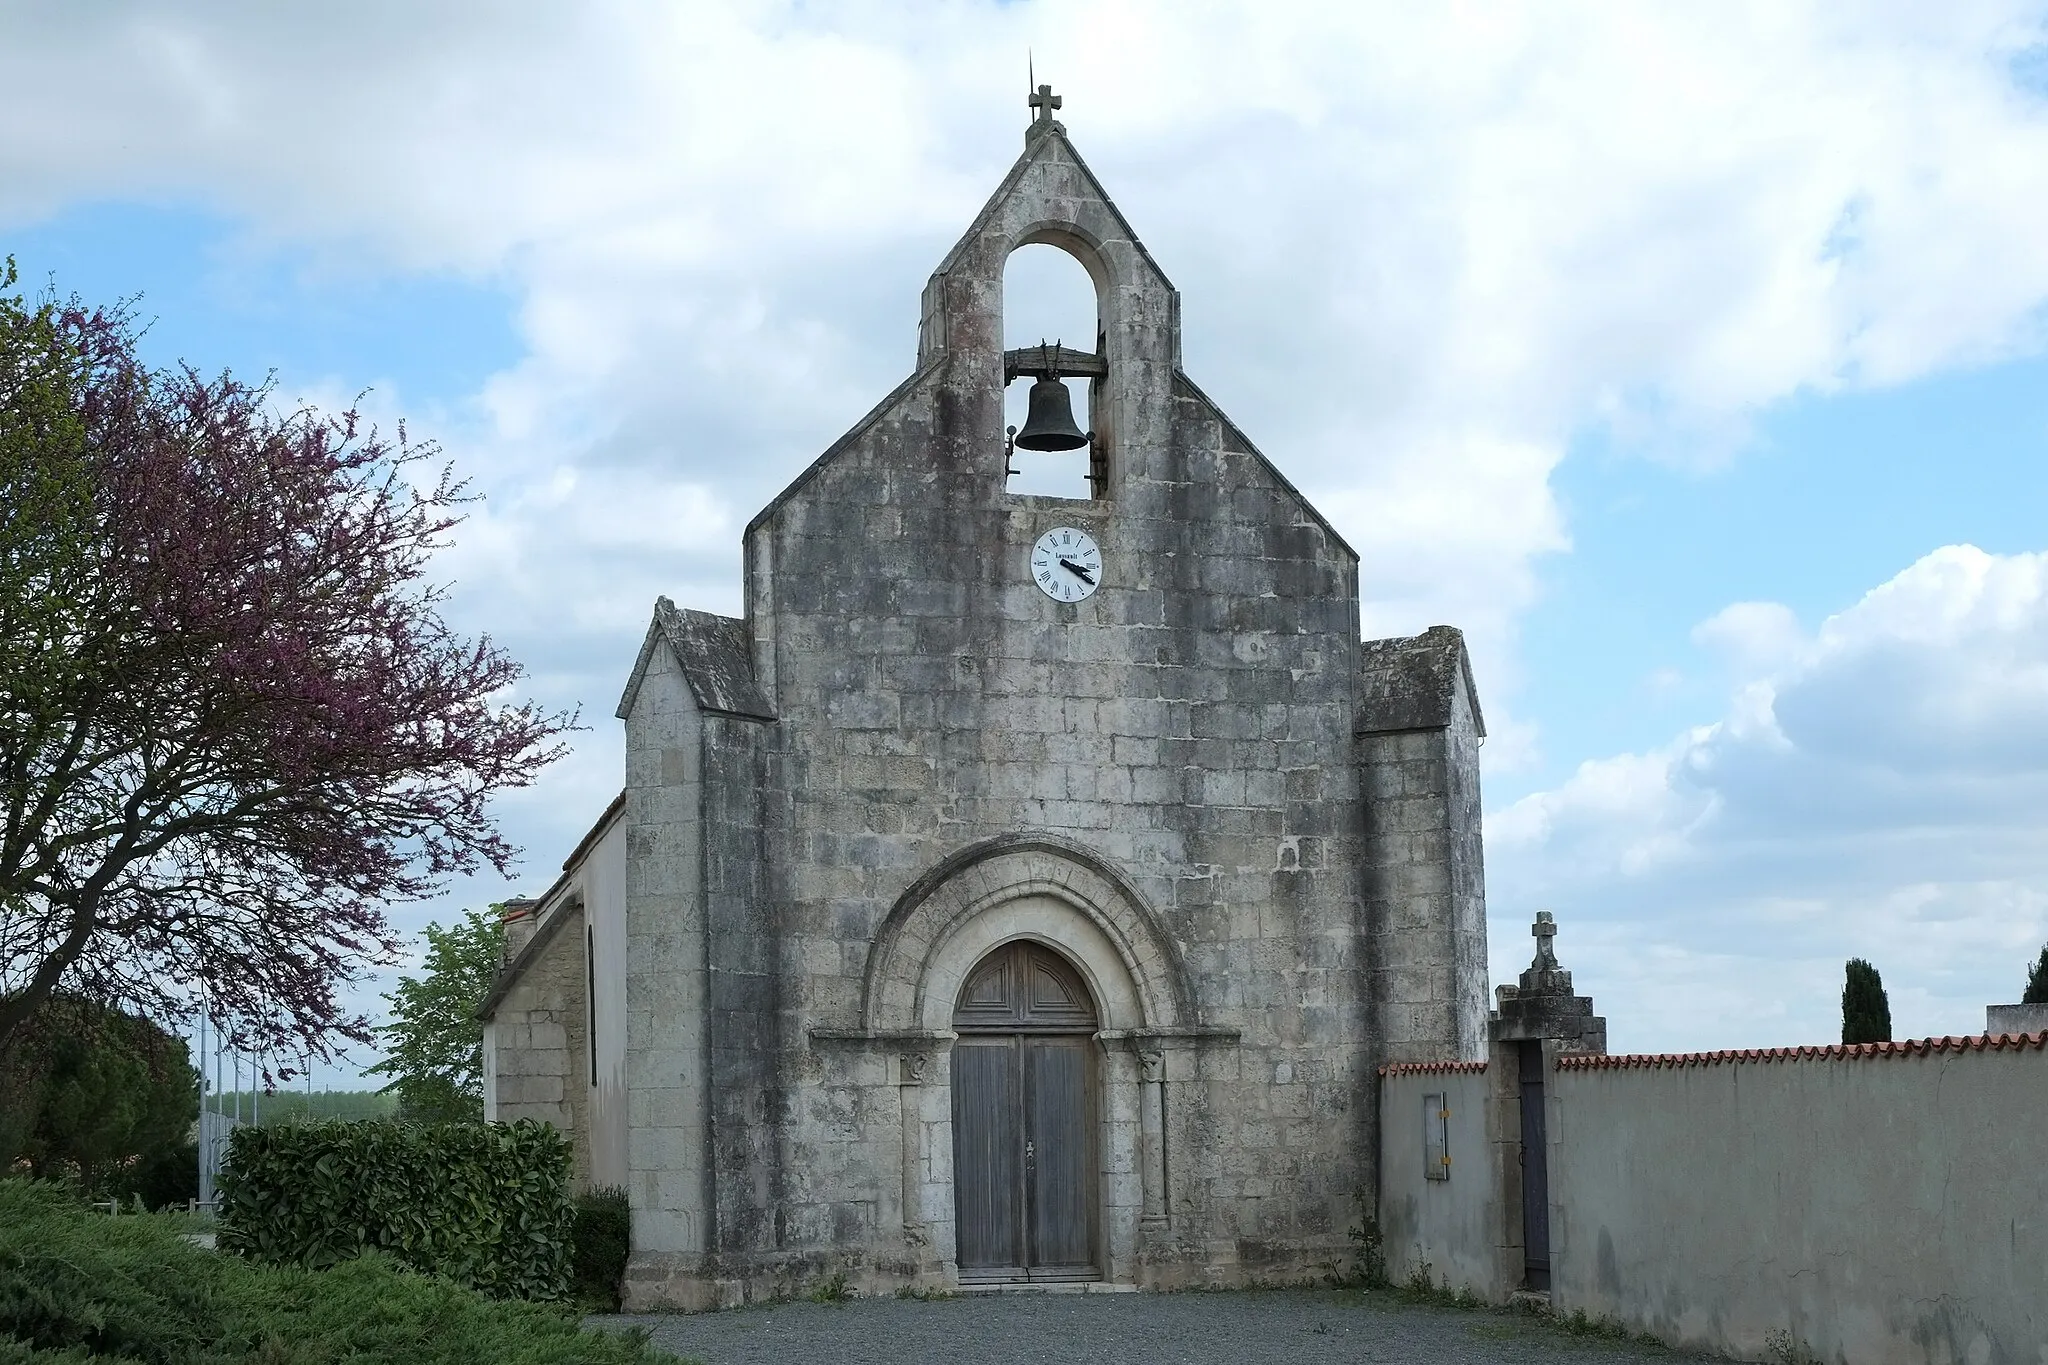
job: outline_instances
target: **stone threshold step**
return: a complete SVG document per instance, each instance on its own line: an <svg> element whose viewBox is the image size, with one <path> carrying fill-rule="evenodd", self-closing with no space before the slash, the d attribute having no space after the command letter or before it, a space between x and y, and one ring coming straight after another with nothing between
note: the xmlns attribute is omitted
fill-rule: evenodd
<svg viewBox="0 0 2048 1365"><path fill-rule="evenodd" d="M1013 1294L1047 1293L1052 1294L1138 1293L1138 1286L1131 1284L1091 1281L1062 1282L1058 1281L1037 1282L973 1282L960 1284L957 1291L962 1295Z"/></svg>

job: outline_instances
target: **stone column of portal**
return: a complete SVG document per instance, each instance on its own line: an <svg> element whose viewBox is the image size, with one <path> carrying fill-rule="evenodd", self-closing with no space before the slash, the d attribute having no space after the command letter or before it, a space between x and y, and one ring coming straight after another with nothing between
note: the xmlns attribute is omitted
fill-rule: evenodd
<svg viewBox="0 0 2048 1365"><path fill-rule="evenodd" d="M1164 1085L1164 1053L1157 1050L1143 1050L1139 1052L1140 1070L1140 1132L1143 1197L1142 1220L1148 1226L1164 1226L1167 1222L1166 1182L1163 1121Z"/></svg>
<svg viewBox="0 0 2048 1365"><path fill-rule="evenodd" d="M928 1053L907 1053L899 1056L899 1095L902 1136L901 1185L902 1222L908 1239L914 1246L923 1246L928 1239L921 1207L923 1149L923 1128L921 1090L931 1061Z"/></svg>

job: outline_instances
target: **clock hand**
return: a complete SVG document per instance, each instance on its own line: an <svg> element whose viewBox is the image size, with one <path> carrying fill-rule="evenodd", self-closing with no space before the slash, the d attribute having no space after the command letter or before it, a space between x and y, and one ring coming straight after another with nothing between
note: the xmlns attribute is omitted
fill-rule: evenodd
<svg viewBox="0 0 2048 1365"><path fill-rule="evenodd" d="M1092 585L1095 581L1092 575L1086 568L1067 558L1061 558L1059 564L1074 574L1084 582Z"/></svg>

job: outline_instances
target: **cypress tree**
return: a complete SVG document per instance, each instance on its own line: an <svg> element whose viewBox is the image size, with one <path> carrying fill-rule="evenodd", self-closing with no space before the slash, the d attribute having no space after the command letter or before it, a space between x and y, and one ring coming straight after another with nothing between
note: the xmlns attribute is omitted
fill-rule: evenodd
<svg viewBox="0 0 2048 1365"><path fill-rule="evenodd" d="M2048 945L2044 945L2038 960L2031 968L2025 991L2021 999L2021 1003L2030 1004L2048 1004Z"/></svg>
<svg viewBox="0 0 2048 1365"><path fill-rule="evenodd" d="M1887 996L1878 971L1870 962L1859 958L1847 961L1845 985L1842 996L1843 1024L1843 1043L1850 1044L1890 1041L1892 1028Z"/></svg>

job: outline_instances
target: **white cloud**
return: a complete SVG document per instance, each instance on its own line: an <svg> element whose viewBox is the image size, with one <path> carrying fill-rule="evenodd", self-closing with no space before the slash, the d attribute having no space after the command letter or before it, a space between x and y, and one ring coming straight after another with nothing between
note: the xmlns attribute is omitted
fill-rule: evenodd
<svg viewBox="0 0 2048 1365"><path fill-rule="evenodd" d="M37 133L0 148L0 222L111 194L192 197L244 214L261 232L417 269L503 280L518 294L529 356L488 387L496 481L547 478L564 458L621 464L646 483L706 481L739 521L900 376L910 363L918 288L1018 147L1015 52L1028 43L1069 96L1065 120L1185 293L1191 368L1364 548L1384 630L1472 622L1498 668L1537 557L1569 543L1546 481L1571 433L1598 419L1679 451L1707 448L1756 408L1801 390L1897 380L2040 342L2048 258L2036 248L2038 205L2048 199L2048 113L2011 82L2008 59L2042 34L2039 5L1876 6L1847 17L1829 5L1328 7L1061 0L1027 6L871 4L824 10L759 2L713 6L367 6L346 26L291 9L90 6L23 16L0 64L0 119ZM85 105L61 97L88 82L103 94Z"/></svg>
<svg viewBox="0 0 2048 1365"><path fill-rule="evenodd" d="M1518 968L1521 945L1507 907L1553 907L1563 927L1560 952L1609 1016L1616 1045L1639 1050L1824 1041L1837 1030L1841 962L1863 955L1886 973L1898 1037L1982 1030L1984 1005L2015 999L2048 931L2048 553L1998 556L1964 544L1934 551L1807 634L1776 604L1740 604L1703 623L1696 637L1766 666L1740 679L1721 720L1688 731L1657 751L1586 762L1559 788L1520 799L1488 820L1489 891L1496 911L1496 976Z"/></svg>
<svg viewBox="0 0 2048 1365"><path fill-rule="evenodd" d="M1737 673L1767 671L1794 658L1805 642L1794 612L1782 604L1770 602L1742 602L1730 605L1692 629L1692 642L1719 654Z"/></svg>
<svg viewBox="0 0 2048 1365"><path fill-rule="evenodd" d="M330 13L292 6L103 4L9 9L0 77L0 229L92 201L193 202L232 215L252 237L365 269L455 275L509 291L525 352L442 427L451 451L489 496L450 560L463 624L491 631L603 725L656 591L714 610L738 606L738 526L909 370L922 283L1021 146L1020 50L1065 93L1072 136L1183 293L1188 369L1359 547L1370 631L1396 634L1448 620L1472 634L1500 771L1534 754L1538 734L1516 710L1516 625L1538 592L1535 564L1571 544L1550 477L1573 435L1602 424L1663 459L1726 459L1757 410L1796 394L1886 384L2041 346L2048 286L2038 207L2048 200L2048 100L2012 80L2013 62L2048 33L2039 1L1666 4L1269 5L1208 0L660 4L386 3ZM1824 715L1769 692L1673 751L1582 773L1621 813L1586 827L1597 866L1659 867L1693 847L1688 830L1743 782L1788 780L1759 766L1775 723L1805 728L1794 746L1998 750L1995 725L2033 684L1983 671L1904 734L1875 736L1853 717L1933 693L1838 695ZM582 829L585 785L549 778L521 830L540 869ZM1737 614L1701 629L1742 670L1768 672L1792 644L1770 619ZM1592 806L1539 804L1509 819L1568 833ZM349 392L371 377L285 376ZM260 371L264 357L199 357Z"/></svg>

